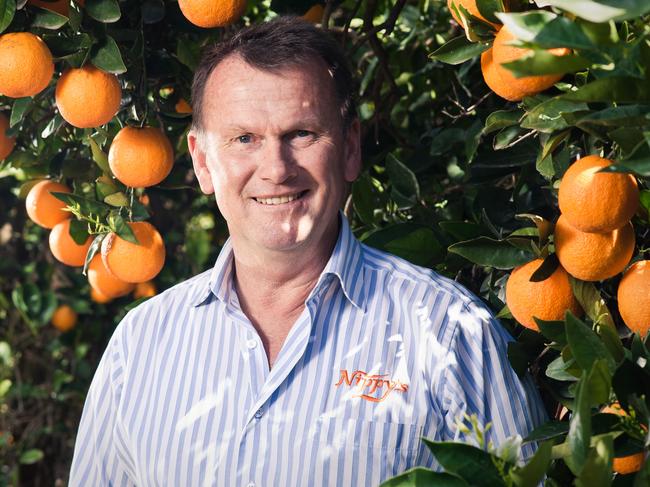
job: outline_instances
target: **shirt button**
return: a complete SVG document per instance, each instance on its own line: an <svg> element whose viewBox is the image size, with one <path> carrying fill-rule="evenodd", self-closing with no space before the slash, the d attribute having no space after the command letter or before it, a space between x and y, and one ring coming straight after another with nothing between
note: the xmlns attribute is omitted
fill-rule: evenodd
<svg viewBox="0 0 650 487"><path fill-rule="evenodd" d="M248 339L246 343L248 349L254 349L257 345L257 341L254 339Z"/></svg>
<svg viewBox="0 0 650 487"><path fill-rule="evenodd" d="M254 416L256 419L260 419L262 417L263 413L262 408L258 409L254 415Z"/></svg>
<svg viewBox="0 0 650 487"><path fill-rule="evenodd" d="M247 485L247 487L255 487L255 483L253 482L249 482Z"/></svg>

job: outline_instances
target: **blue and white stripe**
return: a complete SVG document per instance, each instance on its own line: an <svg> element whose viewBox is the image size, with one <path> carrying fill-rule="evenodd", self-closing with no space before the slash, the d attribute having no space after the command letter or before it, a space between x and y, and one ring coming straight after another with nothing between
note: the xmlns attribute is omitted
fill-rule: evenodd
<svg viewBox="0 0 650 487"><path fill-rule="evenodd" d="M232 283L232 248L226 243L213 269L171 288L131 311L115 330L89 389L77 438L69 485L75 486L373 486L415 465L438 466L420 437L438 440L464 439L456 424L466 414L476 414L481 424L493 423L486 436L496 445L515 433L524 436L545 417L531 379L521 382L510 367L505 351L510 338L481 302L455 282L357 242L343 216L340 235L332 255L270 371L260 337L240 309ZM387 375L385 379L409 385L405 392L395 389L379 402L368 401L359 394L380 397L390 388L386 381L373 392L341 380L342 372ZM530 455L533 448L526 446L523 454Z"/></svg>

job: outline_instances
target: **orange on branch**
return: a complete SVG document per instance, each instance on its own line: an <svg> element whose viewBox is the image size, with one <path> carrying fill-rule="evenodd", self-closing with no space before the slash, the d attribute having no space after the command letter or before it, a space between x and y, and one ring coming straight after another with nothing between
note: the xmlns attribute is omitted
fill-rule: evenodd
<svg viewBox="0 0 650 487"><path fill-rule="evenodd" d="M11 154L15 146L16 141L15 137L6 135L6 131L8 130L9 126L9 121L5 114L0 113L0 161L4 159Z"/></svg>
<svg viewBox="0 0 650 487"><path fill-rule="evenodd" d="M110 147L108 157L111 170L117 179L127 186L134 187L147 187L155 185L164 180L171 171L174 159L173 149L171 143L167 137L160 129L153 127L138 128L127 126L120 130L114 139Z"/></svg>
<svg viewBox="0 0 650 487"><path fill-rule="evenodd" d="M147 222L132 222L128 224L135 236L138 244L131 243L123 239L114 233L109 234L102 243L102 258L107 269L116 277L124 281L133 283L144 282L152 279L161 271L165 261L165 249L163 239L154 226Z"/></svg>
<svg viewBox="0 0 650 487"><path fill-rule="evenodd" d="M47 9L55 12L65 16L69 16L69 8L70 4L69 0L28 0L27 3L34 6ZM84 7L85 0L75 0L75 4L76 3Z"/></svg>
<svg viewBox="0 0 650 487"><path fill-rule="evenodd" d="M639 471L644 461L644 454L641 452L621 457L615 457L613 460L612 470L618 474L625 475ZM628 413L622 408L618 402L617 402L605 407L600 411L603 413L614 414L618 416L628 416Z"/></svg>
<svg viewBox="0 0 650 487"><path fill-rule="evenodd" d="M323 5L319 4L315 4L308 9L302 16L303 19L314 24L319 24L321 21L324 13L324 9Z"/></svg>
<svg viewBox="0 0 650 487"><path fill-rule="evenodd" d="M510 101L520 101L525 97L539 93L551 87L565 75L557 74L533 76L529 76L518 78L510 71L501 65L520 59L529 53L531 49L525 49L512 46L508 44L516 39L507 28L503 27L497 34L492 47L481 54L481 69L486 84L499 96ZM555 55L564 55L570 53L568 49L561 48L548 50Z"/></svg>
<svg viewBox="0 0 650 487"><path fill-rule="evenodd" d="M179 6L184 16L192 23L197 26L205 28L218 27L222 27L231 24L240 18L243 14L246 8L246 0L179 0Z"/></svg>
<svg viewBox="0 0 650 487"><path fill-rule="evenodd" d="M635 213L639 205L639 191L636 181L632 175L620 173L604 173L598 171L612 164L612 161L593 155L589 155L578 160L568 168L562 179L559 189L559 206L562 213L573 227L584 232L607 233L621 227L627 223Z"/></svg>
<svg viewBox="0 0 650 487"><path fill-rule="evenodd" d="M101 70L90 64L86 64L83 68L67 69L57 82L55 94L56 104L62 117L73 126L80 128L93 128L107 123L115 116L119 109L121 100L121 88L117 76Z"/></svg>
<svg viewBox="0 0 650 487"><path fill-rule="evenodd" d="M78 245L70 235L70 229L71 219L67 219L54 226L49 236L49 246L52 253L55 258L64 264L75 267L79 267L84 265L87 252L92 242L92 238L88 237L84 244Z"/></svg>
<svg viewBox="0 0 650 487"><path fill-rule="evenodd" d="M0 35L0 94L13 98L17 98L33 96L39 93L47 87L54 73L54 66L50 50L40 37L28 32L19 32Z"/></svg>
<svg viewBox="0 0 650 487"><path fill-rule="evenodd" d="M644 337L650 329L650 260L643 260L635 263L626 271L619 284L617 295L619 311L623 320L628 328Z"/></svg>
<svg viewBox="0 0 650 487"><path fill-rule="evenodd" d="M53 326L62 332L66 332L72 329L76 325L78 318L77 313L68 305L62 305L57 307L52 316L51 322Z"/></svg>
<svg viewBox="0 0 650 487"><path fill-rule="evenodd" d="M175 111L180 114L189 114L193 113L192 107L189 104L184 98L180 98L175 105Z"/></svg>
<svg viewBox="0 0 650 487"><path fill-rule="evenodd" d="M108 299L112 299L118 297L123 296L131 292L134 288L134 284L125 282L115 276L106 268L100 255L96 254L90 262L87 271L87 275L90 286L96 291L98 296L102 296Z"/></svg>
<svg viewBox="0 0 650 487"><path fill-rule="evenodd" d="M635 244L635 234L631 223L626 223L623 227L608 233L593 233L583 232L573 227L562 214L555 225L555 249L559 260L568 273L577 278L586 281L598 281L610 278L623 271L632 257Z"/></svg>
<svg viewBox="0 0 650 487"><path fill-rule="evenodd" d="M137 283L132 296L136 299L152 297L157 294L157 289L155 283L152 281L147 281L145 282Z"/></svg>
<svg viewBox="0 0 650 487"><path fill-rule="evenodd" d="M582 314L582 310L572 291L567 272L560 266L544 281L533 282L529 279L542 263L543 259L536 259L513 270L506 284L506 303L513 317L524 326L534 330L539 330L534 317L547 321L558 321L563 320L567 310L578 316Z"/></svg>
<svg viewBox="0 0 650 487"><path fill-rule="evenodd" d="M96 289L91 286L90 289L90 294L91 300L99 304L104 304L109 302L113 300L114 299L110 297L105 295Z"/></svg>
<svg viewBox="0 0 650 487"><path fill-rule="evenodd" d="M64 210L66 204L51 194L53 192L71 193L71 191L68 187L62 184L47 180L39 182L32 187L29 192L26 199L26 210L29 217L32 221L42 227L50 229L59 223L71 217L70 213Z"/></svg>

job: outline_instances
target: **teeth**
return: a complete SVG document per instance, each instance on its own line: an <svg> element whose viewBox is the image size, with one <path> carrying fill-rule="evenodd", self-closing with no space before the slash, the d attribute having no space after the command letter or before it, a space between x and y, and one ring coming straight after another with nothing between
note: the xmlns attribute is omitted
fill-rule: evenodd
<svg viewBox="0 0 650 487"><path fill-rule="evenodd" d="M269 205L275 205L287 203L292 201L298 198L299 194L292 195L279 197L267 198L256 198L256 201L262 204Z"/></svg>

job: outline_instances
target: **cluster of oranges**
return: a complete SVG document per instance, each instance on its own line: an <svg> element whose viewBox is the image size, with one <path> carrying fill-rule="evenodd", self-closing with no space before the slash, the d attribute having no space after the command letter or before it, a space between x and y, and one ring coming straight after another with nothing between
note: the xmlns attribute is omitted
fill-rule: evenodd
<svg viewBox="0 0 650 487"><path fill-rule="evenodd" d="M636 180L630 174L599 172L613 163L609 160L592 155L577 160L565 173L560 184L558 197L561 214L555 225L554 244L559 265L553 274L544 281L530 282L531 275L541 266L541 258L514 269L506 285L506 301L513 316L524 326L537 330L533 317L545 320L562 320L567 310L580 315L581 309L573 294L568 275L583 281L600 281L614 277L624 271L634 255L635 235L631 220L639 207L639 193ZM650 261L640 260L628 268L620 282L617 294L619 311L624 322L631 330L644 336L650 329Z"/></svg>
<svg viewBox="0 0 650 487"><path fill-rule="evenodd" d="M510 44L517 39L508 28L490 22L481 15L475 0L448 0L448 6L452 15L459 24L463 25L462 20L457 13L458 9L463 9L472 16L490 25L497 31L492 46L481 54L481 70L485 82L491 90L499 96L510 101L520 101L525 97L539 93L551 87L563 77L563 73L544 75L515 77L513 73L502 65L522 58L531 53L530 49L515 47ZM562 48L548 50L554 56L562 56L570 53L570 49ZM504 7L508 10L508 2L504 0Z"/></svg>

